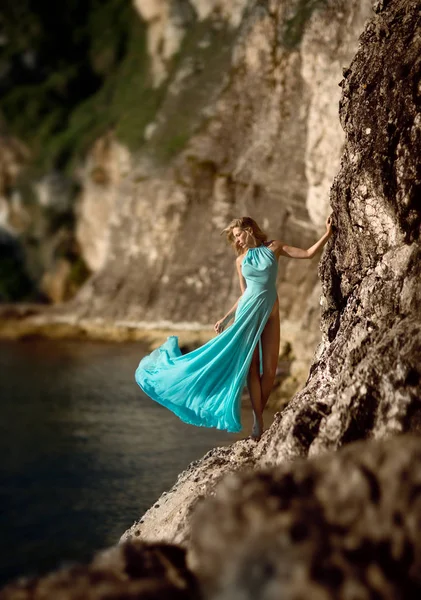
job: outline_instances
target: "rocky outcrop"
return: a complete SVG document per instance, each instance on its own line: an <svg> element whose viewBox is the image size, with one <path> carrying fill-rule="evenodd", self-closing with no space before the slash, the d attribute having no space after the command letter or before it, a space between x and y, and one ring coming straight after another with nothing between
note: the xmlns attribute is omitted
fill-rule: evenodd
<svg viewBox="0 0 421 600"><path fill-rule="evenodd" d="M148 24L147 37L147 48L151 61L151 73L154 87L158 87L169 77L173 58L179 52L188 29L194 24L195 20L204 21L208 19L217 19L221 24L236 29L241 22L245 9L249 3L248 0L192 0L182 3L169 0L134 0L134 5L141 17Z"/></svg>
<svg viewBox="0 0 421 600"><path fill-rule="evenodd" d="M116 548L112 548L97 555L89 566L74 566L43 577L24 580L6 587L0 593L0 600L51 600L59 598L63 600L103 600L112 598L116 600L160 600L167 597L176 600L192 600L197 598L198 587L194 576L187 568L185 562L185 551L174 546L163 544L153 546L140 543L134 543Z"/></svg>
<svg viewBox="0 0 421 600"><path fill-rule="evenodd" d="M73 231L74 224L73 204L75 193L75 183L57 170L38 177L29 177L27 170L31 157L30 149L12 135L4 134L0 136L0 245L2 249L0 256L0 302L48 299L55 303L60 303L72 297L89 274L79 254Z"/></svg>
<svg viewBox="0 0 421 600"><path fill-rule="evenodd" d="M27 228L30 221L29 213L25 209L18 194L13 194L11 191L22 169L29 159L30 155L29 149L17 139L1 131L0 136L0 302L18 300L23 296L32 293L34 287L26 269L24 253L17 237L19 233Z"/></svg>
<svg viewBox="0 0 421 600"><path fill-rule="evenodd" d="M419 492L421 457L421 438L399 437L387 442L354 444L338 452L311 461L303 460L268 471L230 476L195 513L192 529L192 562L206 592L206 597L221 600L259 600L311 598L325 600L341 598L358 600L412 598L421 592L420 568L421 552L419 529L421 522L421 504Z"/></svg>
<svg viewBox="0 0 421 600"><path fill-rule="evenodd" d="M327 247L320 268L322 283L322 323L323 339L317 351L306 386L277 417L258 445L253 446L251 441L238 442L230 449L217 449L180 477L175 487L125 535L138 535L145 539L163 539L185 543L189 540L191 509L202 495L211 495L215 482L226 472L250 465L257 467L281 464L287 460L337 449L348 442L368 438L380 438L406 431L419 431L421 422L421 286L419 278L420 244L420 221L418 159L420 153L419 140L418 75L420 50L419 17L416 0L402 0L388 4L377 4L377 13L364 32L360 49L344 76L340 115L347 138L342 163L331 193L335 232Z"/></svg>
<svg viewBox="0 0 421 600"><path fill-rule="evenodd" d="M10 197L10 192L13 187L20 172L29 160L30 156L29 149L20 141L12 136L2 133L0 136L0 227L10 231L19 231L26 226L28 219L28 215L23 211L17 195Z"/></svg>

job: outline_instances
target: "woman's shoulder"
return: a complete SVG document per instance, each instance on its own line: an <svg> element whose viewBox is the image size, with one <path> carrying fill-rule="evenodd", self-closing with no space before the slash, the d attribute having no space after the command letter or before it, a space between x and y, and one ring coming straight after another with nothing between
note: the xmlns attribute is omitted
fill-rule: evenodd
<svg viewBox="0 0 421 600"><path fill-rule="evenodd" d="M273 239L266 242L265 245L268 248L274 253L278 259L282 252L283 242L280 240Z"/></svg>
<svg viewBox="0 0 421 600"><path fill-rule="evenodd" d="M282 245L282 242L279 240L272 239L265 242L264 243L265 246L271 249L274 249Z"/></svg>

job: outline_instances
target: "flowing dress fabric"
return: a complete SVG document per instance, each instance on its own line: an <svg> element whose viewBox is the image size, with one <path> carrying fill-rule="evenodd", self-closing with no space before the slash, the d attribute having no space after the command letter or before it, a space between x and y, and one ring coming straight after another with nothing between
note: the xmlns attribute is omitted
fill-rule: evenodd
<svg viewBox="0 0 421 600"><path fill-rule="evenodd" d="M263 245L248 250L242 262L242 270L247 286L238 303L233 323L221 333L200 347L184 355L180 352L177 336L170 336L164 344L141 360L135 374L136 382L149 397L171 410L183 421L198 426L213 427L233 432L241 431L240 411L241 397L254 351L276 300L277 259L273 251Z"/></svg>

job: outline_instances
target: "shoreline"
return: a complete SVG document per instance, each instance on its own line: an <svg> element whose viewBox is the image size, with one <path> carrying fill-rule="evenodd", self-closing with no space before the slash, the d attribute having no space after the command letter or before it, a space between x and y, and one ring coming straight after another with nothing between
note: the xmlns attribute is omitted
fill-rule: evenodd
<svg viewBox="0 0 421 600"><path fill-rule="evenodd" d="M156 322L109 320L102 318L84 318L70 312L60 312L54 307L30 304L0 305L0 340L21 341L34 338L87 340L119 343L140 341L149 344L163 343L169 335L181 335L180 345L188 345L202 344L209 340L214 334L211 325L205 325L198 323L173 323L169 321L162 321Z"/></svg>
<svg viewBox="0 0 421 600"><path fill-rule="evenodd" d="M142 344L146 353L151 351L162 345L171 335L179 337L179 346L184 354L206 343L216 335L212 326L194 322L186 322L156 321L152 322L136 321L108 320L104 318L85 318L61 307L47 305L17 304L0 305L0 341L22 342L37 340L65 340L79 342L90 342L123 344L136 342ZM271 410L277 411L283 409L301 385L296 374L291 374L290 369L291 359L279 357L277 377L268 404Z"/></svg>

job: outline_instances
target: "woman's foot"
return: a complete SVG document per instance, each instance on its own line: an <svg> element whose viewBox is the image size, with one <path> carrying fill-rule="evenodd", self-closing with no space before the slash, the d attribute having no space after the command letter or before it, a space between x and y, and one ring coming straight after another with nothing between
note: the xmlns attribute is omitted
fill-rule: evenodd
<svg viewBox="0 0 421 600"><path fill-rule="evenodd" d="M252 428L251 439L255 441L259 441L263 432L263 419L262 417L258 418L257 419L255 415L253 426Z"/></svg>

